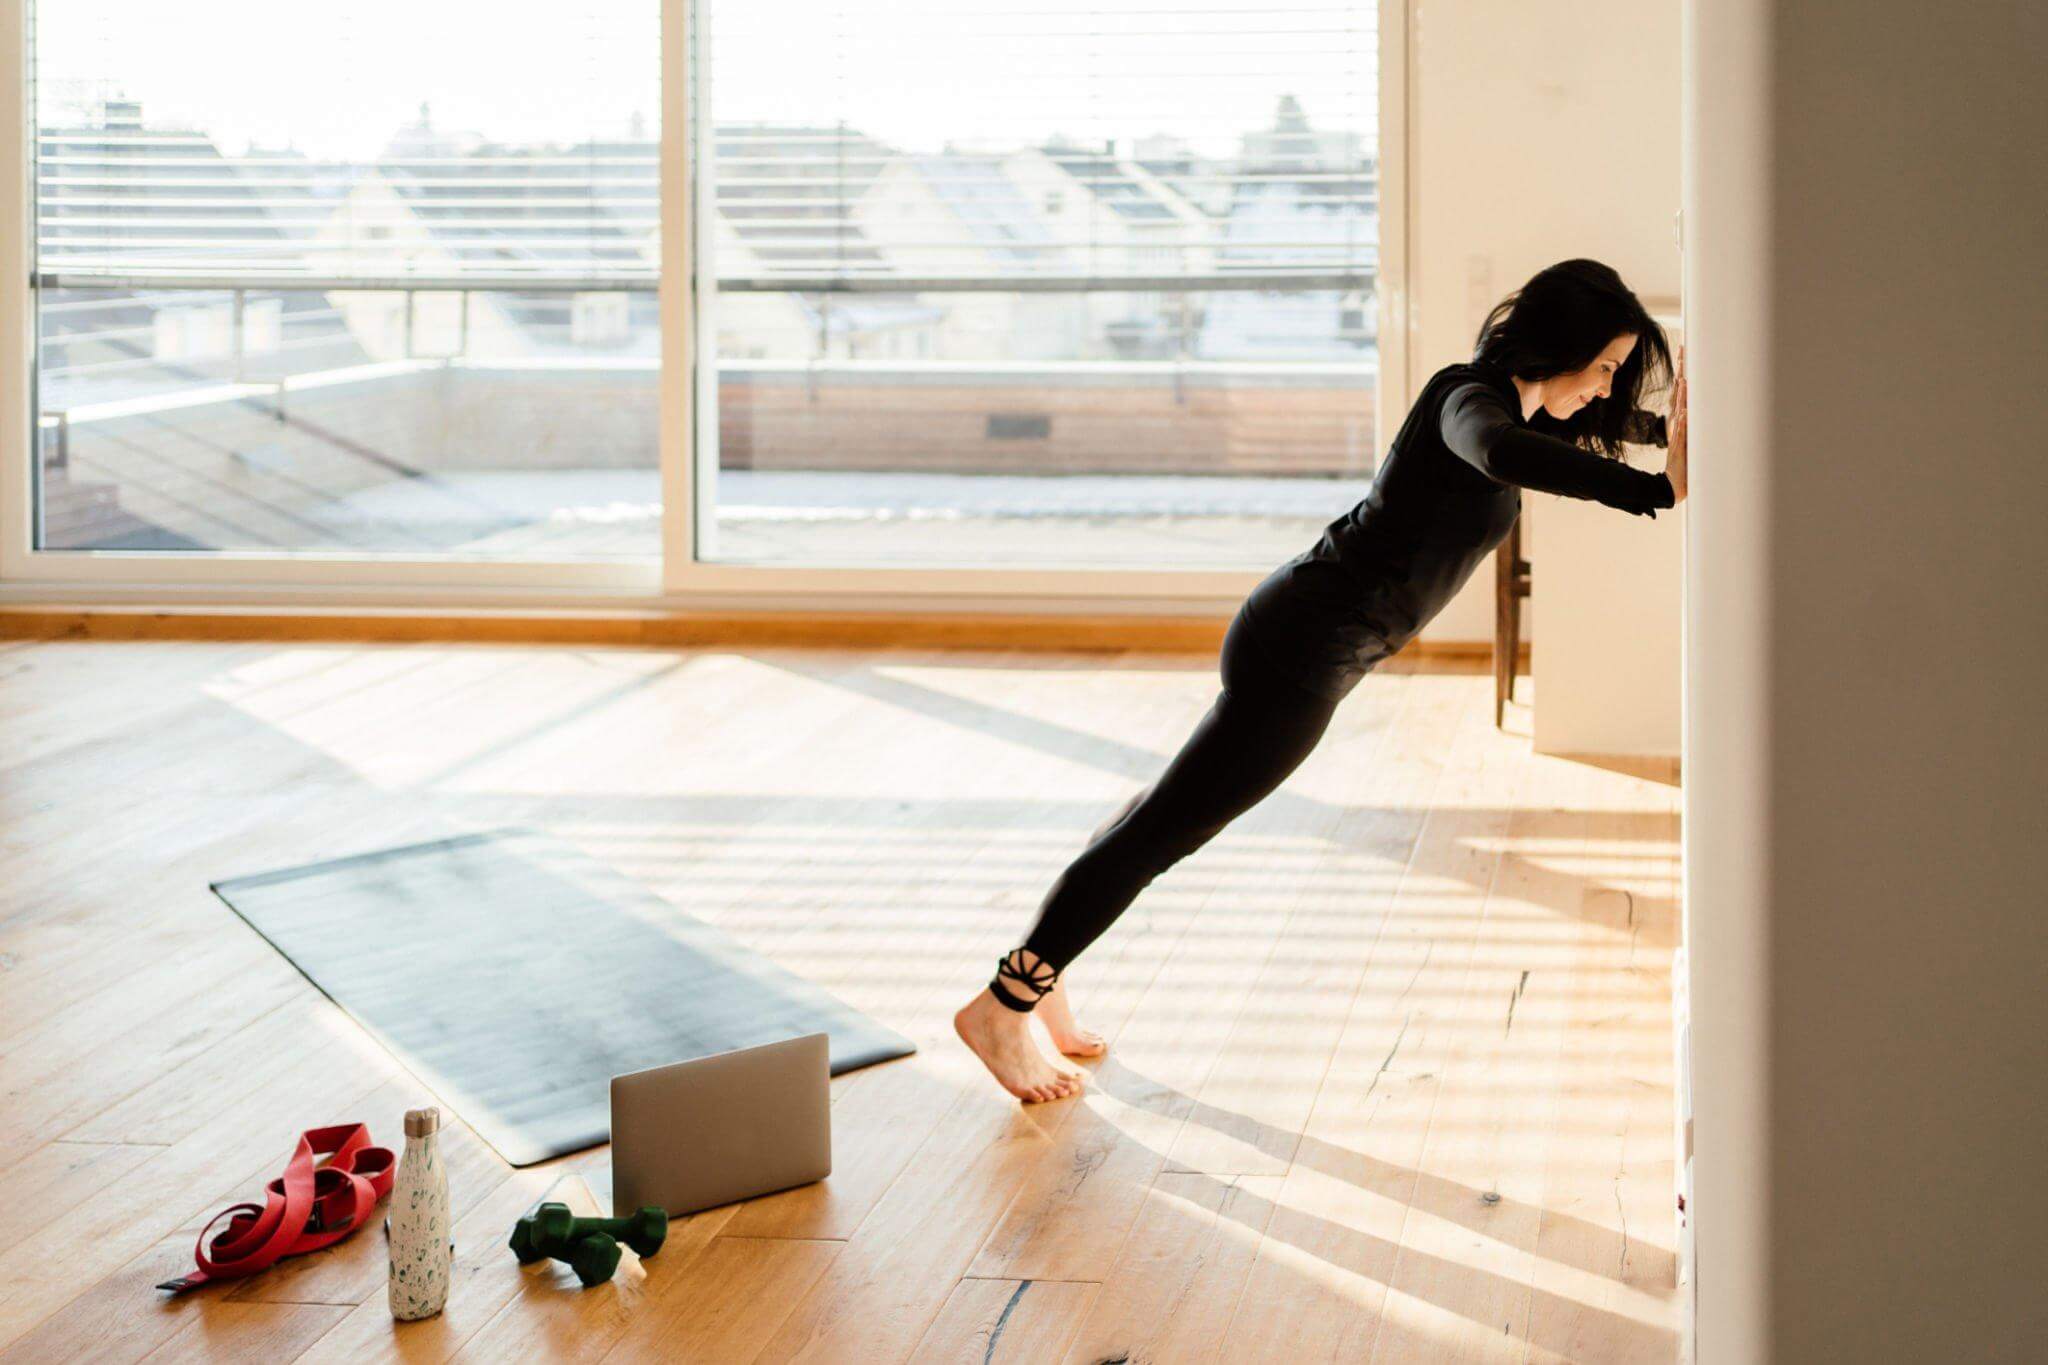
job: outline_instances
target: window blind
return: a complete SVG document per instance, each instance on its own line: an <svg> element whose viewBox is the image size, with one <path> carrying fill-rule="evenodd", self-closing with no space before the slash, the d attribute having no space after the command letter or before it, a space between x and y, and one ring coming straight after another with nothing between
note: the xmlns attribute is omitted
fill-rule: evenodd
<svg viewBox="0 0 2048 1365"><path fill-rule="evenodd" d="M1130 289L1369 288L1378 262L1377 5L1202 6L1084 0L861 7L796 0L695 0L692 107L712 223L700 225L721 290Z"/></svg>

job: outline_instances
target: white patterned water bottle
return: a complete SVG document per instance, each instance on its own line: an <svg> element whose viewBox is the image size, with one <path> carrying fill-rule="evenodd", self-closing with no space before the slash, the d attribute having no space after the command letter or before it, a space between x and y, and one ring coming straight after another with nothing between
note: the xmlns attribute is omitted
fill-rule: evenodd
<svg viewBox="0 0 2048 1365"><path fill-rule="evenodd" d="M389 1279L388 1294L392 1317L401 1321L426 1318L442 1312L449 1294L452 1259L448 1180L438 1145L439 1109L427 1108L408 1111L404 1124L406 1142L395 1177L388 1208Z"/></svg>

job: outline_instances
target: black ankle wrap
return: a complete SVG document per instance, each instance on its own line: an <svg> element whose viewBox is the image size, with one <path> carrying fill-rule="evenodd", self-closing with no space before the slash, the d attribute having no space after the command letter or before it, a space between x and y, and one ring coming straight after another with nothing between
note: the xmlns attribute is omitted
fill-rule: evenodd
<svg viewBox="0 0 2048 1365"><path fill-rule="evenodd" d="M1023 949L1017 949L1000 959L996 975L989 985L990 992L1006 1007L1017 1012L1031 1012L1039 1000L1055 987L1059 974L1058 970L1042 960L1027 968L1023 961ZM1012 980L1030 994L1028 999L1011 992L1006 983Z"/></svg>

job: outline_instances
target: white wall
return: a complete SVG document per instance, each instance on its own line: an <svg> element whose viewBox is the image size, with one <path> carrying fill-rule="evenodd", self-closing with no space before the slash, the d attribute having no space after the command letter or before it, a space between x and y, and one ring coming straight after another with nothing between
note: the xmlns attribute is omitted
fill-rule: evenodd
<svg viewBox="0 0 2048 1365"><path fill-rule="evenodd" d="M1763 513L1769 505L1768 357L1758 344L1768 331L1771 306L1767 195L1769 49L1762 16L1775 0L1687 0L1684 43L1685 77L1684 156L1689 418L1685 696L1682 940L1686 946L1693 1099L1692 1280L1696 1361L1766 1365L1771 1281L1767 1218L1772 1192L1769 1074L1770 951L1761 915L1772 849L1766 789L1774 719L1763 638L1770 608Z"/></svg>
<svg viewBox="0 0 2048 1365"><path fill-rule="evenodd" d="M1682 607L1684 505L1651 518L1621 514L1597 502L1525 493L1524 538L1549 547L1533 572L1525 619L1533 622L1532 668L1537 684L1530 719L1531 746L1538 753L1679 756L1682 752Z"/></svg>
<svg viewBox="0 0 2048 1365"><path fill-rule="evenodd" d="M2048 275L2041 137L2048 124L2048 8L2029 0L1950 6L1895 0L1848 5L1688 0L1688 348L1693 423L1688 578L1686 895L1694 1036L1698 1354L1700 1362L2039 1361L2048 1332L2048 1182L2048 913L2042 896L2048 775Z"/></svg>
<svg viewBox="0 0 2048 1365"><path fill-rule="evenodd" d="M1411 389L1442 365L1470 358L1473 337L1488 308L1538 270L1559 260L1585 255L1609 263L1646 299L1678 295L1678 254L1672 229L1679 204L1679 0L1612 0L1535 4L1522 0L1414 0L1410 13L1410 286L1412 302ZM1424 633L1426 639L1491 641L1493 575L1482 571Z"/></svg>

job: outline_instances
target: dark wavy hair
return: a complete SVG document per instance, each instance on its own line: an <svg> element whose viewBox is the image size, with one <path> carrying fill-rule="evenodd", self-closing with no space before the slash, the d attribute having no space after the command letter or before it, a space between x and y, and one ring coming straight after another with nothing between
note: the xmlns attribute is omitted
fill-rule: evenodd
<svg viewBox="0 0 2048 1365"><path fill-rule="evenodd" d="M1558 420L1540 407L1528 425L1610 456L1618 456L1632 429L1632 415L1640 406L1643 393L1662 388L1672 373L1670 350L1663 331L1614 269L1594 260L1572 259L1545 268L1489 312L1476 340L1473 360L1531 382L1585 369L1619 334L1633 333L1638 341L1614 377L1609 398L1591 401L1568 419Z"/></svg>

